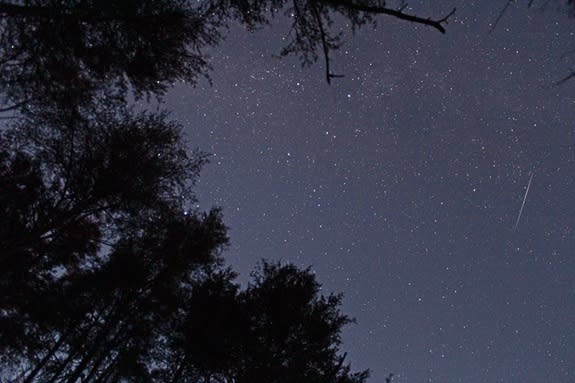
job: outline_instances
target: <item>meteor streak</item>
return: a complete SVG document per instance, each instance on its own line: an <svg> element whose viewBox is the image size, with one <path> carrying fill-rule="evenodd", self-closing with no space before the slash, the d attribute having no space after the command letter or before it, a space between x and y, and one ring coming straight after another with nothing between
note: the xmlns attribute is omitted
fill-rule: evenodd
<svg viewBox="0 0 575 383"><path fill-rule="evenodd" d="M526 200L530 187L533 177L534 173L532 172L529 180L525 194L521 205L516 222L514 226L514 230L516 230L518 226L526 201Z"/></svg>

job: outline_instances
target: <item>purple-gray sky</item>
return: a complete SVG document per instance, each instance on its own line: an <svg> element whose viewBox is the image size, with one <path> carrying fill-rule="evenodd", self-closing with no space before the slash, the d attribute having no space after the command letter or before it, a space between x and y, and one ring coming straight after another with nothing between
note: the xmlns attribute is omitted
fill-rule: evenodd
<svg viewBox="0 0 575 383"><path fill-rule="evenodd" d="M424 7L419 0L408 4L419 15L441 16L457 5L458 11L447 26L447 34L381 16L377 30L367 28L354 36L347 34L345 46L332 57L333 71L347 76L326 85L322 61L303 70L295 58L275 59L289 28L284 20L253 34L233 26L226 42L212 52L213 86L203 82L197 88L178 86L166 97L174 117L188 126L190 145L214 153L197 186L201 206L222 205L232 242L226 258L245 278L261 257L313 267L326 292L339 290L345 294L343 310L358 321L345 330L343 346L354 369L372 368L371 382L381 383L390 371L396 374L393 383L443 382L447 383L572 382L575 376L575 80L558 87L552 86L575 66L575 53L565 59L560 56L575 49L575 20L552 7L527 9L526 2L510 6L492 34L488 30L506 1L439 1ZM533 178L518 227L513 229L532 173Z"/></svg>

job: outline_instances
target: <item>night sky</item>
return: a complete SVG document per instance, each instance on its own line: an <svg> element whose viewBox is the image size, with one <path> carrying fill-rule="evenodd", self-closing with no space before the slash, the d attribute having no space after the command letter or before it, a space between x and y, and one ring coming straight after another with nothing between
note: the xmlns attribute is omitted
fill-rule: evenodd
<svg viewBox="0 0 575 383"><path fill-rule="evenodd" d="M575 66L575 53L561 57L575 48L575 19L556 9L553 2L542 12L540 0L530 10L524 1L510 6L491 35L488 30L507 1L439 1L430 6L412 0L408 9L422 16L440 17L457 7L444 35L432 29L380 16L377 29L365 28L354 36L347 32L344 47L332 56L332 71L346 76L326 84L323 61L303 69L296 58L276 58L289 31L288 21L281 17L273 25L253 34L233 25L225 43L211 51L213 85L201 80L196 87L179 85L167 95L166 106L175 118L187 126L189 144L213 154L197 185L200 209L222 205L232 243L225 256L244 282L260 259L280 260L312 267L326 292L344 293L343 311L358 320L346 328L343 347L354 369L372 369L371 382L382 383L389 372L396 374L392 383L446 382L485 383L575 382L575 79L560 86L553 86ZM516 230L515 225L532 175L532 180Z"/></svg>

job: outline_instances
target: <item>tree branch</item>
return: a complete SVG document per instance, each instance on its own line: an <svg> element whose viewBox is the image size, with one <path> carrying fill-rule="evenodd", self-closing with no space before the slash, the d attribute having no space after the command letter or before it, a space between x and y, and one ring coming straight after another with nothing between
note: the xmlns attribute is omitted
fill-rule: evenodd
<svg viewBox="0 0 575 383"><path fill-rule="evenodd" d="M572 69L570 74L566 76L562 79L554 83L555 86L557 86L561 85L566 82L574 78L575 78L575 70L573 69Z"/></svg>
<svg viewBox="0 0 575 383"><path fill-rule="evenodd" d="M1 108L0 109L0 113L2 113L19 109L20 108L27 104L27 103L31 101L29 98L28 100L22 101L16 104L9 106Z"/></svg>
<svg viewBox="0 0 575 383"><path fill-rule="evenodd" d="M331 78L339 77L343 77L343 75L338 75L332 74L330 70L329 47L327 43L325 30L324 30L322 21L319 13L316 7L315 2L312 6L312 10L317 22L320 33L325 62L326 70L326 79L328 84L331 84Z"/></svg>
<svg viewBox="0 0 575 383"><path fill-rule="evenodd" d="M489 31L489 34L491 34L495 29L499 22L506 12L509 6L513 0L508 0L507 2L499 14ZM531 3L528 5L531 6Z"/></svg>
<svg viewBox="0 0 575 383"><path fill-rule="evenodd" d="M375 6L355 3L349 0L325 0L326 3L368 13L377 14L384 14L392 16L402 20L424 25L432 27L442 33L447 33L443 25L447 23L449 18L455 13L456 8L453 8L447 15L440 19L435 20L428 18L424 18L409 14L403 12L403 8L396 10L381 6Z"/></svg>

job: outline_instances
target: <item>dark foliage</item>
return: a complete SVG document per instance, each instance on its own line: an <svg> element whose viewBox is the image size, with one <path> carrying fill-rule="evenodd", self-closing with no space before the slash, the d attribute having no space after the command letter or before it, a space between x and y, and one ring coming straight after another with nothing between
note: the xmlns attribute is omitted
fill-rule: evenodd
<svg viewBox="0 0 575 383"><path fill-rule="evenodd" d="M2 274L0 281L0 353L43 367L29 376L30 380L41 371L61 370L58 376L74 364L82 365L73 354L108 355L118 340L112 334L121 331L123 336L144 331L147 318L152 319L167 305L183 279L195 269L220 262L219 249L228 241L218 210L203 215L187 209L193 201L190 187L206 157L200 153L187 154L183 147L178 126L166 120L164 115L132 114L127 111L102 110L88 118L71 121L34 119L34 127L27 120L3 138L0 157L0 263ZM71 358L54 366L52 362L55 353L69 352ZM136 313L145 307L149 310L135 323ZM98 344L97 350L91 351L89 344ZM46 361L35 360L46 353ZM108 318L103 329L102 318ZM125 321L127 317L133 318L130 324Z"/></svg>
<svg viewBox="0 0 575 383"><path fill-rule="evenodd" d="M190 188L206 158L200 153L186 153L177 125L161 114L140 113L103 107L89 114L41 113L26 119L3 136L0 152L0 352L2 368L19 382L208 382L212 381L247 382L364 382L368 373L352 374L339 351L341 328L351 321L339 311L340 296L320 296L320 287L310 270L265 263L245 291L234 282L235 274L224 266L221 251L228 241L219 210L201 213L191 208L195 198Z"/></svg>
<svg viewBox="0 0 575 383"><path fill-rule="evenodd" d="M138 113L125 105L133 98L160 95L175 81L194 82L209 69L203 49L218 44L228 23L239 22L251 30L265 25L281 14L293 20L292 37L281 54L297 54L305 65L317 61L319 51L325 60L327 81L334 77L329 68L329 53L341 45L340 34L335 27L336 18L345 18L354 29L373 22L380 13L441 30L448 16L434 21L389 8L382 2L337 0L205 1L166 0L132 1L29 0L0 2L0 80L4 112L14 111L18 118L0 133L0 366L6 379L24 382L270 382L364 383L368 372L352 373L339 349L341 328L352 321L340 312L341 295L323 295L312 272L289 265L263 263L245 290L235 283L233 271L225 267L221 253L228 241L220 210L197 211L192 188L207 157L199 151L188 152L178 124L169 120L166 113Z"/></svg>
<svg viewBox="0 0 575 383"><path fill-rule="evenodd" d="M199 74L204 74L207 69L206 57L201 52L202 48L217 43L220 35L186 1L172 0L134 1L129 0L115 1L64 1L36 0L24 2L0 2L0 44L0 81L4 86L6 109L13 108L23 110L37 104L61 107L90 104L95 97L116 98L123 101L127 90L132 91L137 96L162 93L174 82L179 80L194 81Z"/></svg>
<svg viewBox="0 0 575 383"><path fill-rule="evenodd" d="M237 382L270 381L286 383L307 382L363 382L368 376L367 372L350 375L349 368L343 364L345 356L339 355L340 333L343 326L352 321L338 310L342 297L338 295L320 296L320 287L310 269L300 270L292 265L283 266L264 262L261 269L253 275L254 281L240 297L247 308L246 312L250 326L246 356L248 360L236 378Z"/></svg>
<svg viewBox="0 0 575 383"><path fill-rule="evenodd" d="M171 379L189 377L182 381L273 382L338 382L342 383L363 382L367 379L368 371L352 374L344 362L345 356L339 354L341 328L351 320L339 311L341 296L331 295L326 297L319 294L320 287L310 270L301 270L292 265L271 264L264 262L261 269L253 275L255 281L242 292L232 281L233 275L228 271L214 273L194 288L187 302L187 313L175 331L173 347L177 362L171 374L167 374Z"/></svg>
<svg viewBox="0 0 575 383"><path fill-rule="evenodd" d="M224 29L231 23L238 22L250 29L256 29L270 23L275 16L284 15L293 21L289 41L280 54L299 56L303 65L308 65L316 61L319 54L325 61L327 82L336 76L330 70L330 52L340 47L342 31L335 27L335 20L341 16L354 30L366 24L374 24L376 15L385 15L428 26L445 33L444 25L451 14L435 20L406 13L403 9L395 9L378 0L357 2L349 0L268 0L264 1L204 0L197 2L182 0L62 0L29 0L25 1L0 1L0 83L3 92L1 112L29 113L39 108L50 108L62 110L92 107L93 101L104 99L124 104L128 95L138 97L155 95L160 96L176 81L196 82L198 76L207 75L209 68L206 50L222 41Z"/></svg>

